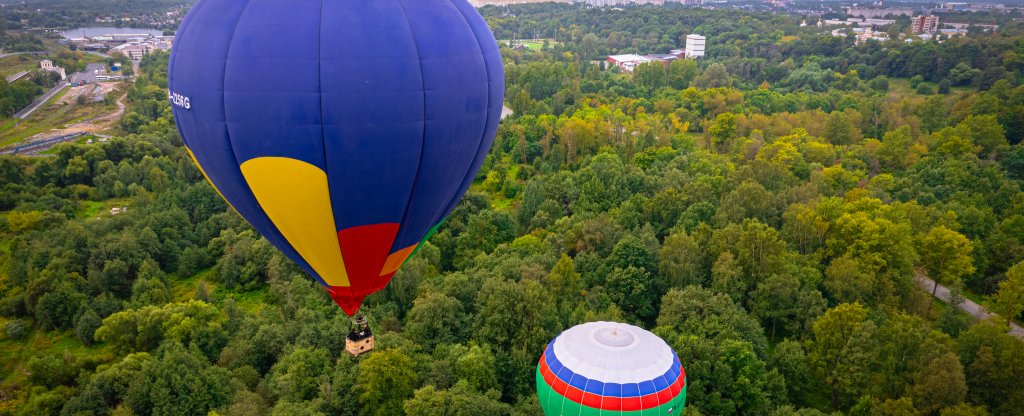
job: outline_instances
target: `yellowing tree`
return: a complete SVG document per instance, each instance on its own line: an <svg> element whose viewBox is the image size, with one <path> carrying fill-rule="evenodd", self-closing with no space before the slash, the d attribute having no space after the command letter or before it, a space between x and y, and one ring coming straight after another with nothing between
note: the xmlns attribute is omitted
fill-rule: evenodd
<svg viewBox="0 0 1024 416"><path fill-rule="evenodd" d="M991 298L996 306L996 310L1005 317L1008 324L1018 315L1024 310L1024 262L1020 262L1009 269L1006 273L1006 279L1000 282L998 292Z"/></svg>
<svg viewBox="0 0 1024 416"><path fill-rule="evenodd" d="M971 255L973 247L970 241L964 235L940 225L932 228L929 232L921 237L919 253L922 264L929 277L936 281L931 295L934 297L939 284L952 284L956 282L963 276L975 272ZM927 310L930 312L930 302Z"/></svg>

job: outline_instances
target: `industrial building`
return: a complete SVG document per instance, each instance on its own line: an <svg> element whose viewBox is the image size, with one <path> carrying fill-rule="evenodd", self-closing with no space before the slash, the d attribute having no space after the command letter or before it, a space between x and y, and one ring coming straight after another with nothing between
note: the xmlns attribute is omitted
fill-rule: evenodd
<svg viewBox="0 0 1024 416"><path fill-rule="evenodd" d="M651 62L651 59L637 54L624 54L620 55L612 55L607 58L607 62L616 66L626 71L631 72L639 65L644 63Z"/></svg>
<svg viewBox="0 0 1024 416"><path fill-rule="evenodd" d="M612 55L607 57L607 61L610 65L614 65L627 72L632 72L638 65L649 62L660 62L667 63L673 60L686 58L691 59L705 57L706 37L694 34L686 35L686 49L673 49L667 54L649 54L645 55L631 54Z"/></svg>
<svg viewBox="0 0 1024 416"><path fill-rule="evenodd" d="M823 20L823 24L826 26L833 26L842 25L849 26L856 25L861 27L872 26L876 27L892 25L896 23L896 21L891 19L859 18L849 18L845 20L829 19Z"/></svg>
<svg viewBox="0 0 1024 416"><path fill-rule="evenodd" d="M111 52L120 52L132 60L140 60L144 56L155 51L162 50L169 50L172 45L173 37L158 36L139 41L134 41L122 44L111 49Z"/></svg>
<svg viewBox="0 0 1024 416"><path fill-rule="evenodd" d="M678 59L680 57L676 54L673 54L648 54L643 56L652 61L658 61L667 62Z"/></svg>

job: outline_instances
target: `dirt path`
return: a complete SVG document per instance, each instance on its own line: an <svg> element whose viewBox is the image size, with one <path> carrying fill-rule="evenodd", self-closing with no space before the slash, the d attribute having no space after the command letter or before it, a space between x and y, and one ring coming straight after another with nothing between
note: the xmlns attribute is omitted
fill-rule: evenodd
<svg viewBox="0 0 1024 416"><path fill-rule="evenodd" d="M82 132L89 133L94 133L108 129L115 123L119 121L126 109L125 101L127 97L126 93L116 100L117 110L107 115L95 118L71 125L61 129L56 133L50 132L56 136Z"/></svg>
<svg viewBox="0 0 1024 416"><path fill-rule="evenodd" d="M979 320L987 319L994 316L1002 322L1006 319L986 310L984 307L969 299L964 299L964 302L959 307L972 316ZM922 274L918 274L915 278L917 284L930 293L934 287L935 282ZM940 284L936 291L936 296L948 304L950 297L950 292L948 288ZM1011 323L1010 328L1010 334L1024 341L1024 328L1015 323Z"/></svg>
<svg viewBox="0 0 1024 416"><path fill-rule="evenodd" d="M116 102L117 108L114 112L85 121L70 125L64 128L51 130L47 132L38 134L30 138L23 141L22 146L26 145L30 146L34 143L43 142L53 139L64 137L70 140L74 138L76 133L88 133L103 137L109 137L98 133L102 131L110 128L120 120L126 109L125 101L128 95L124 93ZM58 140L40 147L36 147L32 149L31 153L35 154L44 151L66 140Z"/></svg>

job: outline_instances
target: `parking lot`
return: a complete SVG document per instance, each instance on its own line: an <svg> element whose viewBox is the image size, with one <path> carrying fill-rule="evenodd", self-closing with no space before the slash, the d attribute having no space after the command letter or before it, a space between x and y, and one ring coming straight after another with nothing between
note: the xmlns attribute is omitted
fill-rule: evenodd
<svg viewBox="0 0 1024 416"><path fill-rule="evenodd" d="M107 71L107 65L103 63L91 63L86 66L85 72L83 72L72 74L69 81L74 85L79 85L83 83L94 83L98 81L97 77L101 75L109 75Z"/></svg>

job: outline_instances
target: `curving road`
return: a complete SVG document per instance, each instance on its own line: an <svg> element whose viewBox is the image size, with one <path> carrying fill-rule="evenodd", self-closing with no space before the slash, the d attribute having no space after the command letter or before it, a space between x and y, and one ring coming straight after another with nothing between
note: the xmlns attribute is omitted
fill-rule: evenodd
<svg viewBox="0 0 1024 416"><path fill-rule="evenodd" d="M982 320L995 317L1001 322L1005 322L1005 318L999 316L986 310L984 307L969 299L965 298L963 303L958 306L977 320ZM935 281L919 273L915 278L916 283L930 293L934 287ZM936 292L936 296L948 304L950 297L950 292L948 288L940 284ZM1010 334L1024 341L1024 328L1015 323L1011 323L1010 328Z"/></svg>
<svg viewBox="0 0 1024 416"><path fill-rule="evenodd" d="M18 52L4 53L0 54L0 59L5 58L11 56L26 54L37 55L49 53L46 51L31 51L29 52Z"/></svg>

